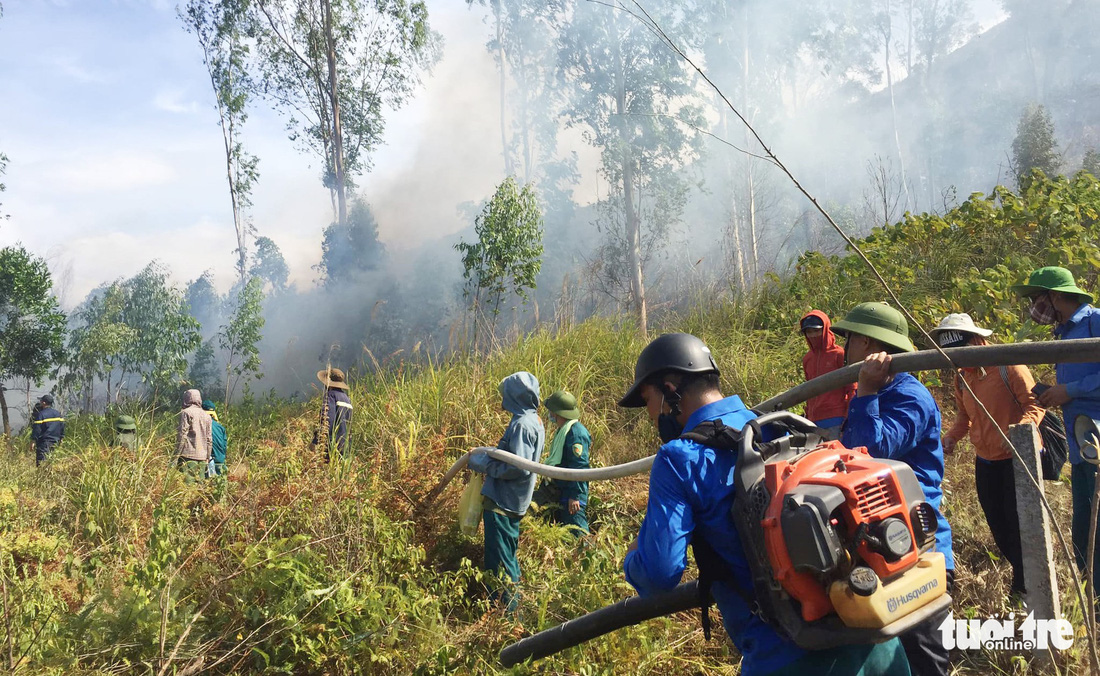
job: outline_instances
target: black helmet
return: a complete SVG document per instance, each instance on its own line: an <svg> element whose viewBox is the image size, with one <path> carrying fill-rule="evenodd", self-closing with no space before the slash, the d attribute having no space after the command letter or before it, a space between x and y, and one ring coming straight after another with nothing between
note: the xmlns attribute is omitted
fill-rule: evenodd
<svg viewBox="0 0 1100 676"><path fill-rule="evenodd" d="M673 371L685 373L698 373L719 372L710 350L698 337L684 333L673 333L660 336L652 341L642 350L636 363L634 383L617 405L624 407L636 408L646 406L640 394L640 387L652 376L665 371Z"/></svg>

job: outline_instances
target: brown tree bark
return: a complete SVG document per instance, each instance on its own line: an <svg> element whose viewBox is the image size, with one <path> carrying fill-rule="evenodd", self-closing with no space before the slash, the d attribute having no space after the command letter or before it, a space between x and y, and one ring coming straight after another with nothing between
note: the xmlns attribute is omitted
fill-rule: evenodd
<svg viewBox="0 0 1100 676"><path fill-rule="evenodd" d="M341 226L346 225L347 217L346 180L344 150L341 121L336 57L331 4L331 0L322 0L324 17L323 16L326 45L326 56L328 68L328 92L332 118L333 146L332 156L336 187L338 215L338 221Z"/></svg>
<svg viewBox="0 0 1100 676"><path fill-rule="evenodd" d="M5 389L3 385L0 385L0 411L2 411L3 434L10 442L11 434L10 421L8 407L4 393Z"/></svg>

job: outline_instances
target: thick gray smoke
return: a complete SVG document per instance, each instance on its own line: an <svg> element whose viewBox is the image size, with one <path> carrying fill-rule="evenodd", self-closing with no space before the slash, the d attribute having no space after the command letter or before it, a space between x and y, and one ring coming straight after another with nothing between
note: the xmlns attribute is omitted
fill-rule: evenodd
<svg viewBox="0 0 1100 676"><path fill-rule="evenodd" d="M390 137L404 141L379 153L374 173L361 177L359 193L371 208L384 254L377 263L315 285L324 273L301 274L301 262L321 260L321 241L308 246L300 237L284 249L299 271L293 289L268 297L263 352L265 378L253 387L306 395L323 365L366 368L416 354L436 354L463 347L465 315L457 240L471 240L474 217L507 172L537 185L545 210L545 254L537 291L529 305L510 298L496 322L501 337L531 328L538 321L568 322L593 313L628 309L622 232L625 218L619 139L630 138L635 159L633 194L641 230L650 307L673 308L699 290L752 285L770 271L783 271L807 249L837 250L839 239L824 226L713 91L629 14L596 2L518 0L494 15L490 5L429 2L445 54L413 103L389 116ZM1086 27L1096 25L1096 9L1082 0L1045 3L982 0L912 3L880 1L702 0L673 8L642 2L671 37L682 45L804 184L855 235L900 218L905 211L944 211L971 193L1011 181L1008 156L1020 114L1028 103L1043 103L1053 115L1066 170L1075 170L1100 129L1100 41ZM622 102L611 93L616 49L630 57ZM313 229L326 223L330 214L317 213Z"/></svg>

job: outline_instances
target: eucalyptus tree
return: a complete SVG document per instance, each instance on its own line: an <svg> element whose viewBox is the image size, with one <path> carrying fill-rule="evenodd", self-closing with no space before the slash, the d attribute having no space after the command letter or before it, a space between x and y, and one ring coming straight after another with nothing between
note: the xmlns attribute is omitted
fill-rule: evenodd
<svg viewBox="0 0 1100 676"><path fill-rule="evenodd" d="M251 205L251 191L258 177L258 157L245 151L241 138L242 127L247 119L247 105L254 85L247 71L249 51L246 22L249 0L188 0L185 6L177 7L177 14L187 30L195 35L201 48L213 92L223 138L227 178L237 242L237 270L242 284L247 276L248 237L255 232L247 212Z"/></svg>
<svg viewBox="0 0 1100 676"><path fill-rule="evenodd" d="M580 127L586 141L601 151L600 173L607 185L607 195L601 200L599 226L608 237L600 253L600 273L608 291L628 300L643 336L647 330L645 266L682 215L689 184L684 169L700 156L701 144L699 130L705 124L695 79L677 55L644 23L626 11L629 6L615 7L593 2L577 2L560 33L559 74L571 97L564 112L568 125ZM655 4L649 11L665 33L682 44L688 44L695 30L672 3Z"/></svg>
<svg viewBox="0 0 1100 676"><path fill-rule="evenodd" d="M346 224L349 188L353 187L355 177L370 169L372 152L382 140L385 111L401 108L438 57L439 37L430 30L426 2L416 0L250 0L251 34L255 37L257 80L261 91L286 117L290 138L320 158L324 166L323 183L330 191L335 221Z"/></svg>

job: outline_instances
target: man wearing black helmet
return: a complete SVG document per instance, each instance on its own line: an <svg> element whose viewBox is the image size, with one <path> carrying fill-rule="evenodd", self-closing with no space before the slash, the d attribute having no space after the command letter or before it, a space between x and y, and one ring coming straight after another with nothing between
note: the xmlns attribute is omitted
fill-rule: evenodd
<svg viewBox="0 0 1100 676"><path fill-rule="evenodd" d="M704 421L718 420L738 430L755 417L737 396L724 397L719 388L719 370L706 344L692 335L680 333L659 336L643 350L636 363L634 383L618 405L646 409L663 442L651 469L647 510L641 529L624 562L625 577L642 596L672 589L679 583L685 568L688 543L694 543L698 558L700 542L708 542L728 574L715 580L711 589L729 635L742 655L741 673L745 676L804 673L859 674L863 676L908 676L909 667L897 639L877 645L848 646L808 653L780 636L747 606L753 593L750 569L732 519L734 455L680 437Z"/></svg>

